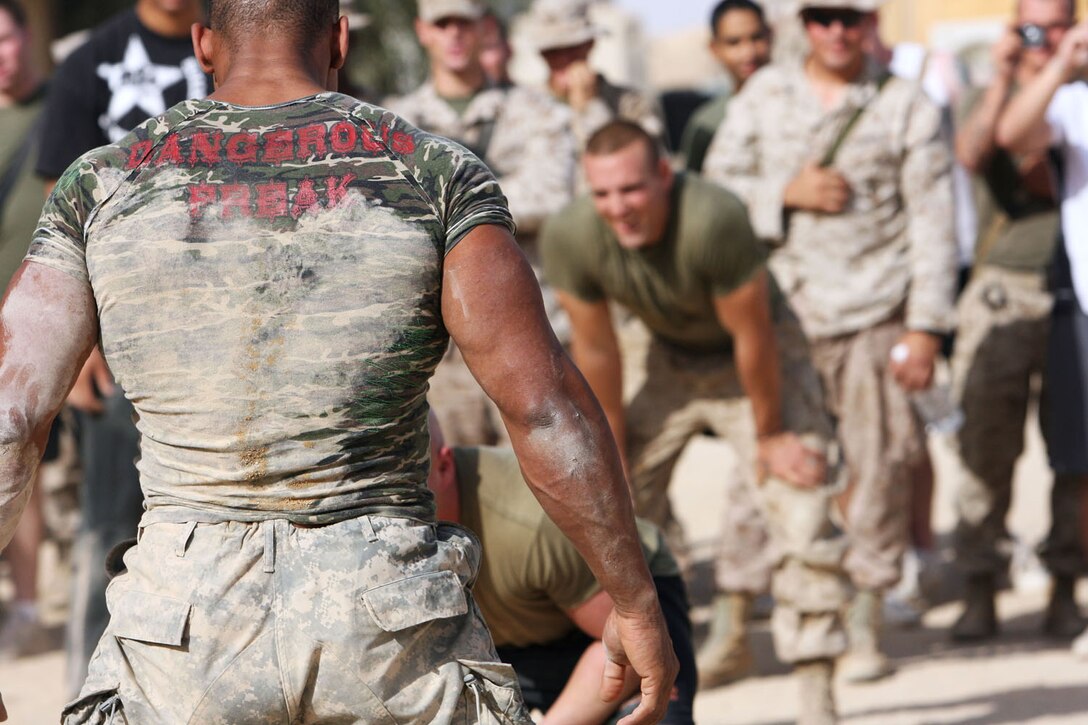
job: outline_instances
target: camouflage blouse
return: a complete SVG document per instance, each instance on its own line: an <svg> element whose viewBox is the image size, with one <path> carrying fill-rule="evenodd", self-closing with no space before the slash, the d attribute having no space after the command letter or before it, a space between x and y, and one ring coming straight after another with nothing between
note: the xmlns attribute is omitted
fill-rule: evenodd
<svg viewBox="0 0 1088 725"><path fill-rule="evenodd" d="M427 469L427 382L448 344L440 307L443 257L478 224L514 225L495 178L475 156L453 142L421 132L388 111L330 92L272 107L240 107L209 100L185 102L143 125L118 143L89 152L65 171L45 209L27 259L65 271L89 284L98 306L102 351L137 412L143 447L139 467L150 520L212 521L284 518L303 524L330 523L368 513L430 518L434 507L425 485Z"/></svg>

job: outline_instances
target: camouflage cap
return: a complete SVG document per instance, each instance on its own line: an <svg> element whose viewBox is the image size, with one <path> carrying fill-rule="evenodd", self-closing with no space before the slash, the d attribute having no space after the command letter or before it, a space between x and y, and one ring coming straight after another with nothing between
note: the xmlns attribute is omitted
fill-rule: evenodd
<svg viewBox="0 0 1088 725"><path fill-rule="evenodd" d="M862 12L876 12L887 0L801 0L798 4L798 11L804 10L810 8L823 8L850 9Z"/></svg>
<svg viewBox="0 0 1088 725"><path fill-rule="evenodd" d="M420 19L426 22L434 22L443 18L456 17L472 19L480 19L486 14L487 8L480 0L418 0L418 14Z"/></svg>
<svg viewBox="0 0 1088 725"><path fill-rule="evenodd" d="M536 0L531 11L531 34L537 48L541 52L554 49L577 46L594 39L599 35L599 30L593 24L589 16L589 3L585 0Z"/></svg>

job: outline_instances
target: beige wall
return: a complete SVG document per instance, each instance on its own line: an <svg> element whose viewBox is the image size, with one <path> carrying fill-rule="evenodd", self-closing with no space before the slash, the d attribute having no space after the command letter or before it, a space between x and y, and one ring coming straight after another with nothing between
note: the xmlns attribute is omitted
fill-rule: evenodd
<svg viewBox="0 0 1088 725"><path fill-rule="evenodd" d="M926 43L933 27L943 23L999 19L1010 17L1015 0L891 0L882 11L881 25L887 40L891 42L911 41ZM1076 0L1082 17L1088 4L1088 0Z"/></svg>

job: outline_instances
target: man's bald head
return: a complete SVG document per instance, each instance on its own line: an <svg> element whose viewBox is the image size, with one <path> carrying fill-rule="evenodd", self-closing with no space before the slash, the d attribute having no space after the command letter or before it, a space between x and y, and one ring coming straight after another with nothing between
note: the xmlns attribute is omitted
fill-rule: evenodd
<svg viewBox="0 0 1088 725"><path fill-rule="evenodd" d="M221 35L231 47L237 47L239 40L255 37L281 37L295 42L300 49L305 50L313 46L339 18L339 0L205 0L209 27Z"/></svg>

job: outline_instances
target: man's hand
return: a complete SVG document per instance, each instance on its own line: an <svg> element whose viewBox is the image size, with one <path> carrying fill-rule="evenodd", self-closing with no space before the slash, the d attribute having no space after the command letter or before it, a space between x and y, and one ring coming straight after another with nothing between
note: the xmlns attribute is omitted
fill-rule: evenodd
<svg viewBox="0 0 1088 725"><path fill-rule="evenodd" d="M68 396L67 403L74 408L84 413L99 414L104 410L102 399L111 395L114 390L114 383L112 374L100 350L96 347L87 359L77 378L76 382Z"/></svg>
<svg viewBox="0 0 1088 725"><path fill-rule="evenodd" d="M927 332L913 331L907 333L892 350L890 368L897 383L907 392L916 392L928 389L933 382L936 358L941 345L938 337Z"/></svg>
<svg viewBox="0 0 1088 725"><path fill-rule="evenodd" d="M597 74L585 61L572 64L566 72L567 84L567 100L572 109L576 111L582 111L598 95L598 79Z"/></svg>
<svg viewBox="0 0 1088 725"><path fill-rule="evenodd" d="M607 658L600 693L601 699L607 702L615 702L623 696L624 682L629 667L641 677L641 702L633 713L620 721L619 725L639 725L659 722L665 716L679 667L660 607L656 603L642 612L623 614L614 609L606 623L603 637Z"/></svg>
<svg viewBox="0 0 1088 725"><path fill-rule="evenodd" d="M848 182L840 173L834 170L821 167L814 162L808 163L786 188L784 196L784 203L786 208L832 214L842 213L849 200L851 192Z"/></svg>
<svg viewBox="0 0 1088 725"><path fill-rule="evenodd" d="M1056 52L1053 62L1060 63L1063 69L1065 81L1068 82L1084 76L1088 70L1088 21L1084 21L1073 28L1065 34Z"/></svg>
<svg viewBox="0 0 1088 725"><path fill-rule="evenodd" d="M1023 47L1023 42L1016 25L1010 25L999 40L991 47L991 57L996 81L1007 82L1011 81L1018 64Z"/></svg>
<svg viewBox="0 0 1088 725"><path fill-rule="evenodd" d="M759 441L758 456L758 463L761 473L772 475L800 488L814 488L824 484L827 478L828 463L825 455L804 445L795 433L782 433L764 438Z"/></svg>

